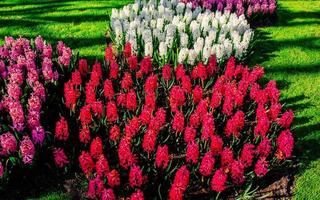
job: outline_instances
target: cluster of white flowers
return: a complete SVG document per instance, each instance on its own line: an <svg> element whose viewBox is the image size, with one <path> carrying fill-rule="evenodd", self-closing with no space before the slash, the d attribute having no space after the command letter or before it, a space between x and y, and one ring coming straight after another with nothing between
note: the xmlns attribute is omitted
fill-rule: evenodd
<svg viewBox="0 0 320 200"><path fill-rule="evenodd" d="M193 10L191 2L187 4L179 2L179 0L162 0L158 3L156 0L152 0L148 2L142 2L138 1L133 4L126 5L121 9L113 9L111 16L111 29L115 45L119 48L123 47L126 42L131 43L133 53L143 56L157 56L161 60L168 62L172 61L176 62L193 64L198 61L202 61L206 62L211 55L216 55L218 61L224 60L233 55L239 60L244 58L251 43L253 36L253 31L243 15L239 16L233 13L228 13L214 12L197 7Z"/></svg>

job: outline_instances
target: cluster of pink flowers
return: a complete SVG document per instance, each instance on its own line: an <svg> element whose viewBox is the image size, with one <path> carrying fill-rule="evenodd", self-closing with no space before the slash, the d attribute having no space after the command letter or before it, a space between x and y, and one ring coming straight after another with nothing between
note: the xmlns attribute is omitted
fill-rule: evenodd
<svg viewBox="0 0 320 200"><path fill-rule="evenodd" d="M194 8L198 6L201 6L207 9L212 10L217 10L221 12L234 12L238 14L236 15L240 15L244 14L249 17L252 17L252 15L259 15L257 14L264 15L271 14L275 13L277 7L277 3L276 0L181 0L181 2L188 3L190 2Z"/></svg>
<svg viewBox="0 0 320 200"><path fill-rule="evenodd" d="M33 42L21 37L16 39L6 36L4 45L0 47L0 73L3 80L2 88L4 92L1 95L1 104L0 108L3 114L3 118L9 127L8 133L0 133L0 150L1 148L0 160L5 160L8 156L21 155L23 164L32 164L34 156L36 152L36 144L42 146L45 139L45 129L41 122L41 114L43 111L43 105L46 100L47 96L46 86L58 80L58 63L54 62L53 53L51 45L47 43L39 35ZM69 57L65 56L65 64L70 62L71 51L68 47L69 51ZM16 132L15 136L12 132Z"/></svg>
<svg viewBox="0 0 320 200"><path fill-rule="evenodd" d="M293 118L292 111L283 112L279 99L280 93L274 81L270 81L264 89L257 83L264 75L263 67L257 66L252 69L236 63L234 58L229 59L222 75L218 76L220 70L216 64L215 57L211 56L209 64L198 63L191 71L180 64L175 68L167 64L161 68L153 67L151 57L145 57L139 63L131 53L130 44L126 44L123 55L114 56L112 47L108 46L105 53L106 69L102 71L100 63L95 63L90 73L71 77L72 88L77 91L71 107L68 101L69 95L65 94L65 106L70 109L73 118L79 117L79 139L84 149L79 156L80 167L88 179L89 183L87 196L91 198L114 199L118 196L130 194L130 199L143 199L145 189L157 182L168 180L172 180L168 195L168 199L183 199L189 185L200 180L192 178L201 176L203 181L210 183L207 188L217 192L222 192L234 185L240 186L247 181L246 174L254 172L257 178L264 176L273 166L291 157L294 141L290 128ZM88 67L83 65L86 61L81 61L75 73L82 70L87 71ZM66 127L59 124L61 138ZM178 170L174 174L166 174L175 168ZM117 163L113 162L116 155ZM166 177L159 177L161 173Z"/></svg>

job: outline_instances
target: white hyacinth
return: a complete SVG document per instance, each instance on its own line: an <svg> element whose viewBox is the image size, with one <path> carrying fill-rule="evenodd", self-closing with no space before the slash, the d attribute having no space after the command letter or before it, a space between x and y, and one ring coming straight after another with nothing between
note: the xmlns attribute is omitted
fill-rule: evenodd
<svg viewBox="0 0 320 200"><path fill-rule="evenodd" d="M165 42L160 42L159 47L159 54L161 58L162 56L162 58L166 56L167 54L167 46Z"/></svg>
<svg viewBox="0 0 320 200"><path fill-rule="evenodd" d="M186 48L182 48L179 53L178 56L178 61L179 63L183 63L186 59L188 56L188 49Z"/></svg>
<svg viewBox="0 0 320 200"><path fill-rule="evenodd" d="M179 62L186 62L190 64L194 64L199 61L207 62L211 55L216 55L218 62L226 60L229 56L234 56L238 59L245 58L254 35L253 31L243 15L238 16L234 13L224 12L214 12L197 7L193 9L191 3L186 4L176 0L160 0L160 2L153 0L149 1L137 1L136 3L127 5L120 9L112 9L111 16L111 28L113 39L117 48L123 48L125 42L130 42L132 46L132 52L141 55L152 56L154 51L159 51L160 58L169 57L168 63L172 63L176 57ZM174 56L167 56L169 52L175 54ZM143 50L144 48L144 52L136 52Z"/></svg>
<svg viewBox="0 0 320 200"><path fill-rule="evenodd" d="M189 42L189 38L188 34L187 34L183 32L181 32L180 35L180 45L182 48L186 48L187 47Z"/></svg>
<svg viewBox="0 0 320 200"><path fill-rule="evenodd" d="M151 42L147 42L145 45L145 54L143 55L148 56L152 57L153 51L153 46Z"/></svg>
<svg viewBox="0 0 320 200"><path fill-rule="evenodd" d="M190 49L189 51L188 58L188 63L191 65L195 64L196 59L198 55L194 49Z"/></svg>

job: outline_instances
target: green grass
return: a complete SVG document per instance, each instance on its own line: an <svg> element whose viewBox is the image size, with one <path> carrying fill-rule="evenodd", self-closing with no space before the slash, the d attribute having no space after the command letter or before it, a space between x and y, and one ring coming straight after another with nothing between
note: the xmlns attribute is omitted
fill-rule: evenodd
<svg viewBox="0 0 320 200"><path fill-rule="evenodd" d="M258 28L260 39L257 44L257 49L251 61L254 64L258 63L266 67L267 79L275 79L282 91L282 102L286 103L284 107L294 109L296 116L293 131L296 137L296 154L301 164L297 175L294 199L319 199L320 187L320 117L319 113L320 105L320 1L306 1L280 0L278 12L279 17L277 23L269 27ZM0 38L9 35L16 37L21 35L30 38L40 35L52 43L62 40L83 57L96 58L102 58L106 41L105 37L106 25L111 8L118 7L132 1L128 0L91 1L23 0L0 1ZM59 191L43 195L40 199L65 199Z"/></svg>
<svg viewBox="0 0 320 200"><path fill-rule="evenodd" d="M61 192L51 192L49 193L44 195L38 198L31 198L27 200L62 200L60 199L68 200L70 199L67 195Z"/></svg>

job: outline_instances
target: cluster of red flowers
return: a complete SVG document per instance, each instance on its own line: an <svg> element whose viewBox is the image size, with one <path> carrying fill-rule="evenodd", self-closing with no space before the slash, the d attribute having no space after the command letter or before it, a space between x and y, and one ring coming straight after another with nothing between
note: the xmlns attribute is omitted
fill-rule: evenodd
<svg viewBox="0 0 320 200"><path fill-rule="evenodd" d="M76 70L70 79L72 87L65 85L65 92L69 92L69 88L76 90L74 99L65 93L66 105L75 117L79 116L79 138L82 143L89 144L89 149L83 151L79 157L80 166L89 181L88 198L116 199L116 191L125 191L119 195L129 194L131 199L144 199L143 189L150 186L156 188L150 181L157 180L165 181L169 179L173 181L168 194L168 199L182 199L189 184L199 181L192 175L201 176L212 185L207 188L220 193L233 185L241 186L246 180L247 174L253 171L257 177L262 177L271 169L274 163L278 163L290 157L293 149L294 141L290 129L293 118L293 111L281 112L282 107L279 101L280 93L274 81L270 81L264 89L257 83L264 75L263 67L258 66L252 69L235 63L235 59L230 57L223 74L219 76L220 70L216 63L216 59L213 55L206 66L201 62L190 71L181 64L176 67L166 65L161 68L153 68L151 58L147 57L138 62L137 56L131 54L131 44L126 44L123 55L115 56L111 46L107 47L105 53L106 69L102 71L100 63L94 64L89 78L82 72L88 69L83 60L79 65L79 76ZM64 129L60 124L57 138L65 138ZM158 172L163 174L168 173L165 177L156 177ZM174 168L178 169L173 178L171 173ZM115 156L118 163L110 162ZM104 127L102 132L97 126ZM82 92L85 98L79 98ZM91 134L96 136L91 140Z"/></svg>

